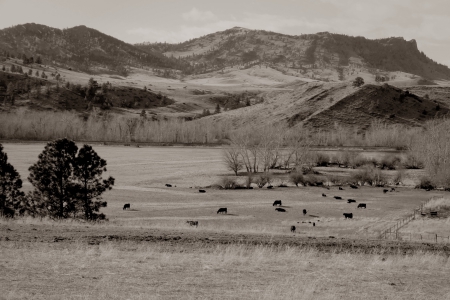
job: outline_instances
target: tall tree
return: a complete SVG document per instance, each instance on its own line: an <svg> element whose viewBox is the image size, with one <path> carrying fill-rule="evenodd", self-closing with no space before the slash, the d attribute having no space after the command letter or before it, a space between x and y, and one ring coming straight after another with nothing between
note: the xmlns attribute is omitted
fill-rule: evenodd
<svg viewBox="0 0 450 300"><path fill-rule="evenodd" d="M104 219L104 214L97 214L102 204L101 199L101 195L105 190L110 190L114 184L114 178L110 177L104 181L102 178L102 174L107 171L106 166L107 165L106 160L100 158L93 148L88 145L84 145L79 151L75 161L74 174L74 178L78 184L78 189L79 199L82 199L84 215L87 220ZM98 201L93 201L94 198Z"/></svg>
<svg viewBox="0 0 450 300"><path fill-rule="evenodd" d="M16 211L19 210L22 214L24 207L24 201L25 199L24 194L21 190L22 186L22 181L19 174L16 170L12 165L8 163L8 158L7 154L3 151L3 147L0 143L0 215L14 217Z"/></svg>
<svg viewBox="0 0 450 300"><path fill-rule="evenodd" d="M63 138L47 143L45 149L39 156L39 161L29 168L30 173L29 180L42 197L41 202L47 209L49 214L54 217L65 218L74 211L76 200L74 196L75 187L72 178L75 159L78 148L73 141Z"/></svg>

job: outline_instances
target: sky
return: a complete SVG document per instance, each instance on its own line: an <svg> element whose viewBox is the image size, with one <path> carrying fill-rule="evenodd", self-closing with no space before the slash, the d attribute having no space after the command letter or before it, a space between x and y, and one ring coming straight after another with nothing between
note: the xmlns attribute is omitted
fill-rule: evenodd
<svg viewBox="0 0 450 300"><path fill-rule="evenodd" d="M237 26L253 29L260 29L293 35L321 32L325 31L354 36L363 36L371 39L391 37L403 37L407 40L415 39L420 50L435 61L450 66L450 0L225 0L4 0L0 0L0 29L24 23L37 23L62 29L82 25L95 29L129 43L154 42L163 42L178 43L207 34L228 29Z"/></svg>

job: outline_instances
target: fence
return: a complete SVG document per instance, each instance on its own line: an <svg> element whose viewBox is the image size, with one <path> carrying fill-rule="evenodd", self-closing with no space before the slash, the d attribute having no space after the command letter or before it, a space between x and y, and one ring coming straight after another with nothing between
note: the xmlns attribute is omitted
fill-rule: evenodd
<svg viewBox="0 0 450 300"><path fill-rule="evenodd" d="M384 239L399 240L416 240L424 240L433 241L437 243L439 241L449 243L450 241L450 236L440 236L436 234L421 234L403 233L399 233L399 230L410 222L416 219L416 215L421 215L425 206L431 201L441 197L439 196L434 196L429 199L421 204L418 208L414 209L413 213L402 219L397 221L396 224L387 229L380 234L380 238Z"/></svg>

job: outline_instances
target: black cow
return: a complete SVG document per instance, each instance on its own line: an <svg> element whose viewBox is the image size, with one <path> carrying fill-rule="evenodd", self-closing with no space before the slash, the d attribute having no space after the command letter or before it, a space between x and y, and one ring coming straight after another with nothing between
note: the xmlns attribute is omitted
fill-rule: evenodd
<svg viewBox="0 0 450 300"><path fill-rule="evenodd" d="M386 193L390 190L387 189L383 189L383 193Z"/></svg>
<svg viewBox="0 0 450 300"><path fill-rule="evenodd" d="M395 190L395 188L391 188L391 192L394 192Z"/></svg>
<svg viewBox="0 0 450 300"><path fill-rule="evenodd" d="M345 190L341 187L339 187L339 190Z"/></svg>
<svg viewBox="0 0 450 300"><path fill-rule="evenodd" d="M366 204L364 203L359 203L357 207L358 208L362 208L366 209Z"/></svg>
<svg viewBox="0 0 450 300"><path fill-rule="evenodd" d="M352 199L348 199L348 203L356 203L356 200Z"/></svg>
<svg viewBox="0 0 450 300"><path fill-rule="evenodd" d="M353 218L353 214L351 213L343 213L343 214L346 220L347 219L352 219Z"/></svg>
<svg viewBox="0 0 450 300"><path fill-rule="evenodd" d="M100 201L100 206L103 207L107 207L107 202L105 201L101 202Z"/></svg>
<svg viewBox="0 0 450 300"><path fill-rule="evenodd" d="M312 225L313 223L313 227L315 227L315 223L313 221Z"/></svg>
<svg viewBox="0 0 450 300"><path fill-rule="evenodd" d="M227 213L227 208L219 208L219 211L218 209L217 214L222 213L228 214Z"/></svg>
<svg viewBox="0 0 450 300"><path fill-rule="evenodd" d="M172 185L170 184L165 184L166 187L172 187Z"/></svg>
<svg viewBox="0 0 450 300"><path fill-rule="evenodd" d="M286 212L286 210L282 208L276 208L275 210L279 212Z"/></svg>
<svg viewBox="0 0 450 300"><path fill-rule="evenodd" d="M303 215L305 216L307 214L307 210L305 209L303 209Z"/></svg>
<svg viewBox="0 0 450 300"><path fill-rule="evenodd" d="M273 189L273 187L274 186L271 185L267 186L267 189Z"/></svg>
<svg viewBox="0 0 450 300"><path fill-rule="evenodd" d="M198 221L187 221L187 222L190 226L194 226L198 227Z"/></svg>
<svg viewBox="0 0 450 300"><path fill-rule="evenodd" d="M126 204L124 204L123 209L123 210L130 209L130 204L128 203Z"/></svg>
<svg viewBox="0 0 450 300"><path fill-rule="evenodd" d="M338 200L342 200L342 197L338 196L334 196L335 199Z"/></svg>
<svg viewBox="0 0 450 300"><path fill-rule="evenodd" d="M353 189L357 189L359 188L355 185L351 185L349 186Z"/></svg>
<svg viewBox="0 0 450 300"><path fill-rule="evenodd" d="M206 193L206 191L204 190L199 190L200 193Z"/></svg>
<svg viewBox="0 0 450 300"><path fill-rule="evenodd" d="M273 202L273 206L280 205L278 206L282 206L282 201L280 200L276 200Z"/></svg>
<svg viewBox="0 0 450 300"><path fill-rule="evenodd" d="M295 233L296 229L296 227L292 225L291 228L291 232L294 233Z"/></svg>
<svg viewBox="0 0 450 300"><path fill-rule="evenodd" d="M322 196L325 197L326 197L326 194L322 193Z"/></svg>

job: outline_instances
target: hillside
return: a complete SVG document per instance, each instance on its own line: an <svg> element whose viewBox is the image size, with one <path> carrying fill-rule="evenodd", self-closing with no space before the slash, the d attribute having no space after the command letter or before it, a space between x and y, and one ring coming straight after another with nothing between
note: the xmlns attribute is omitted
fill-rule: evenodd
<svg viewBox="0 0 450 300"><path fill-rule="evenodd" d="M444 104L420 97L412 93L386 84L382 85L365 85L360 88L355 88L349 83L327 83L319 82L301 83L300 82L284 85L293 89L289 90L268 92L261 96L266 100L262 103L232 111L225 112L210 117L218 121L231 119L236 127L246 124L260 125L282 123L292 126L303 126L319 130L325 130L330 129L337 125L352 127L363 130L369 127L373 121L380 121L386 124L402 124L408 126L421 126L426 121L439 116L445 116L449 114L449 108Z"/></svg>
<svg viewBox="0 0 450 300"><path fill-rule="evenodd" d="M252 30L236 27L231 29L211 34L178 44L145 43L136 46L147 51L163 52L168 57L183 58L190 62L192 66L189 72L198 73L221 69L225 67L239 66L243 67L255 64L269 65L276 68L280 68L287 72L294 72L315 79L338 81L351 79L353 75L364 72L385 76L387 80L395 79L391 75L383 73L399 71L412 74L431 79L450 79L450 69L446 66L436 63L419 50L415 40L407 41L399 37L372 40L361 37L355 37L325 32L313 34L294 36L259 30Z"/></svg>
<svg viewBox="0 0 450 300"><path fill-rule="evenodd" d="M44 63L93 73L97 71L102 72L112 71L126 76L128 66L144 67L142 66L175 68L179 67L176 61L166 57L160 53L147 50L145 51L117 39L85 26L78 26L62 30L42 25L31 23L16 26L0 30L0 54L22 58L23 56L34 57L34 63L39 55Z"/></svg>

